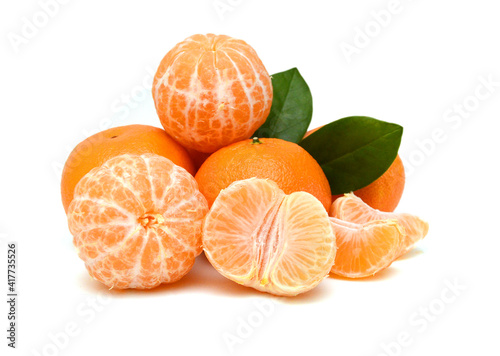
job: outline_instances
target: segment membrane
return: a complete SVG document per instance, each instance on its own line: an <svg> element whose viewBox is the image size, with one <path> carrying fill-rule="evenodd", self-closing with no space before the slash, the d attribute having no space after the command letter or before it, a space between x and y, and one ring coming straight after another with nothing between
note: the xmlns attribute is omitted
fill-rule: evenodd
<svg viewBox="0 0 500 356"><path fill-rule="evenodd" d="M261 247L264 242L263 238L268 234L262 233L270 228L264 224L269 213L284 198L284 194L273 181L258 179L235 182L220 193L205 220L203 239L204 248L207 256L213 265L227 277L241 283L254 277L258 272ZM253 184L248 183L253 180Z"/></svg>

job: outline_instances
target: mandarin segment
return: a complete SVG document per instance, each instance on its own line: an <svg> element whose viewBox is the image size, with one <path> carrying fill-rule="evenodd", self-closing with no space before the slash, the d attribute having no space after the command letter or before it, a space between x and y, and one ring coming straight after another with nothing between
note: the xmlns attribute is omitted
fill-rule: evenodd
<svg viewBox="0 0 500 356"><path fill-rule="evenodd" d="M317 199L305 192L294 192L285 198L279 211L283 215L278 218L274 228L278 229L276 236L283 235L285 239L279 239L270 250L279 255L273 264L269 263L267 267L273 271L270 278L283 293L294 293L298 290L302 290L306 286L313 286L321 281L322 271L329 270L327 266L332 266L336 253L336 238L332 234L331 226L325 218L325 211ZM264 273L265 278L268 278Z"/></svg>
<svg viewBox="0 0 500 356"><path fill-rule="evenodd" d="M114 225L108 224L103 227L98 227L82 231L78 240L75 240L75 246L81 259L90 261L95 259L98 257L108 253L120 243L126 235L129 229L126 225Z"/></svg>
<svg viewBox="0 0 500 356"><path fill-rule="evenodd" d="M201 234L203 219L208 211L207 201L197 188L197 183L189 173L166 158L153 154L142 155L121 155L106 161L103 165L92 170L80 180L75 189L75 196L68 210L68 224L74 237L74 244L90 275L111 288L152 288L162 283L174 282L186 274L192 267L195 257L201 253Z"/></svg>
<svg viewBox="0 0 500 356"><path fill-rule="evenodd" d="M265 236L259 232L269 230L269 219L266 220L266 216L275 215L277 207L286 195L267 181L263 180L254 180L253 184L235 184L231 194L224 194L216 202L211 210L210 218L206 218L204 226L205 236L203 242L205 251L209 251L207 255L217 269L230 278L234 278L240 281L244 281L253 277L257 269L257 261L251 258L259 252L258 239ZM244 232L254 232L252 238L248 238ZM252 251L251 255L247 251ZM241 189L236 189L241 186Z"/></svg>
<svg viewBox="0 0 500 356"><path fill-rule="evenodd" d="M327 276L334 262L336 249L335 238L325 209L315 197L305 192L298 192L287 195L271 180L251 178L233 183L219 194L205 220L203 231L203 241L205 253L212 265L224 276L240 284L277 295L292 296L305 292L313 288Z"/></svg>
<svg viewBox="0 0 500 356"><path fill-rule="evenodd" d="M263 124L269 114L272 102L272 87L270 77L254 49L243 41L223 35L193 35L179 43L167 53L161 62L155 76L152 90L157 112L161 122L166 131L186 148L204 152L213 152L222 147L249 137L255 130Z"/></svg>
<svg viewBox="0 0 500 356"><path fill-rule="evenodd" d="M331 272L338 275L350 278L359 278L371 276L390 266L397 256L402 242L404 238L404 230L398 224L396 220L382 220L374 221L363 224L357 224L330 217L330 222L336 236L338 249L335 264L332 268Z"/></svg>
<svg viewBox="0 0 500 356"><path fill-rule="evenodd" d="M426 236L428 232L429 226L427 222L416 216L406 213L389 213L380 211L372 208L361 199L354 194L346 194L342 197L335 200L330 209L330 216L355 223L364 223L375 220L390 219L395 219L405 232L405 236L399 252L397 256L398 257L412 249L415 244Z"/></svg>

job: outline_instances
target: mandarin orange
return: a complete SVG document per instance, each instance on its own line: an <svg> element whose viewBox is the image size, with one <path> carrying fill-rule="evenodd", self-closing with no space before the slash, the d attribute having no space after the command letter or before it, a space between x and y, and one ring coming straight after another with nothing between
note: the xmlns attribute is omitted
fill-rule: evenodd
<svg viewBox="0 0 500 356"><path fill-rule="evenodd" d="M73 197L75 187L82 177L92 169L101 165L109 159L119 155L128 153L132 154L153 153L168 158L175 164L184 168L190 173L194 175L195 171L193 163L190 157L184 148L170 137L164 130L156 127L145 125L127 125L106 130L89 137L77 145L70 154L66 162L62 173L61 184L61 193L63 205L66 212Z"/></svg>
<svg viewBox="0 0 500 356"><path fill-rule="evenodd" d="M297 144L280 139L270 138L255 139L257 138L239 142L223 148L214 153L202 164L195 177L198 182L201 191L207 199L208 203L212 205L220 191L236 181L254 177L273 180L287 194L298 191L308 192L317 198L327 210L331 207L331 193L329 183L320 166L309 153Z"/></svg>
<svg viewBox="0 0 500 356"><path fill-rule="evenodd" d="M399 155L384 174L367 186L358 190L354 191L355 195L363 199L364 202L372 207L372 208L387 212L393 212L399 203L404 190L405 182L405 173L403 163ZM321 128L323 126L310 130L305 134L304 138ZM344 195L333 195L332 198L333 202L334 200Z"/></svg>
<svg viewBox="0 0 500 356"><path fill-rule="evenodd" d="M378 210L386 212L393 212L396 208L403 194L405 183L405 173L402 161L399 155L384 174L366 187L354 191L354 194L360 198L371 207ZM334 200L344 195L334 195L331 200Z"/></svg>
<svg viewBox="0 0 500 356"><path fill-rule="evenodd" d="M69 227L74 239L74 244L90 275L111 288L123 289L128 288L147 289L155 287L162 283L170 283L180 279L192 268L195 259L202 251L201 235L203 219L208 211L207 202L198 189L197 184L192 175L166 158L153 154L133 155L125 154L110 159L100 166L93 169L82 178L76 186L74 196L67 213Z"/></svg>
<svg viewBox="0 0 500 356"><path fill-rule="evenodd" d="M223 35L199 34L190 37L179 43L167 53L161 62L154 79L153 88L153 97L158 115L163 126L168 133L185 147L202 152L213 152L222 147L249 137L264 123L270 111L273 96L270 76L254 49L244 41Z"/></svg>

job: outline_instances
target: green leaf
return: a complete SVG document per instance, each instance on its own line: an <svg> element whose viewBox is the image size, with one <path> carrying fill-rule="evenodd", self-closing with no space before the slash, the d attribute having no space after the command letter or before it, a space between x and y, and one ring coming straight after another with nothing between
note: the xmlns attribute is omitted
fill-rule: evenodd
<svg viewBox="0 0 500 356"><path fill-rule="evenodd" d="M292 69L272 75L273 95L272 105L269 116L266 121L253 135L259 137L278 138L296 143L300 142L307 130L311 121L312 115L312 96L309 87L299 72L297 68Z"/></svg>
<svg viewBox="0 0 500 356"><path fill-rule="evenodd" d="M399 125L361 116L351 116L330 123L305 138L300 144L305 149L316 159L321 166L330 183L332 194L338 194L347 193L365 187L381 176L390 166L394 161L397 155L401 140L403 128Z"/></svg>

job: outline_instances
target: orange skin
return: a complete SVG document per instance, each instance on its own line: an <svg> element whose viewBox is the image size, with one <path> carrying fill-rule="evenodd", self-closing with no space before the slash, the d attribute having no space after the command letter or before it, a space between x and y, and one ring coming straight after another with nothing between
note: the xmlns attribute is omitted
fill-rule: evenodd
<svg viewBox="0 0 500 356"><path fill-rule="evenodd" d="M94 168L100 166L109 159L119 155L128 153L133 154L154 153L169 159L175 164L181 166L194 176L195 170L194 165L186 150L169 136L164 130L156 127L145 125L127 125L106 130L89 137L77 145L70 154L65 164L62 175L61 184L61 193L63 205L66 213L72 199L75 187L82 177Z"/></svg>
<svg viewBox="0 0 500 356"><path fill-rule="evenodd" d="M256 144L253 139L244 140L225 147L212 154L201 166L195 177L199 185L200 190L204 195L211 206L221 190L226 188L235 181L256 177L273 180L287 195L297 191L305 191L316 197L328 211L331 204L331 191L328 181L321 168L311 155L297 144L279 139L269 138L260 138Z"/></svg>
<svg viewBox="0 0 500 356"><path fill-rule="evenodd" d="M398 155L393 163L383 175L367 186L353 192L357 196L373 208L386 212L393 212L399 203L404 190L405 180L405 176L404 167L401 159ZM309 131L305 134L304 138L321 128L322 126ZM332 201L333 201L344 195L332 195Z"/></svg>
<svg viewBox="0 0 500 356"><path fill-rule="evenodd" d="M393 212L396 208L400 200L403 193L405 182L405 174L403 164L401 159L398 154L395 160L386 172L376 180L367 186L354 192L354 194L362 199L366 203L375 209L386 212Z"/></svg>

